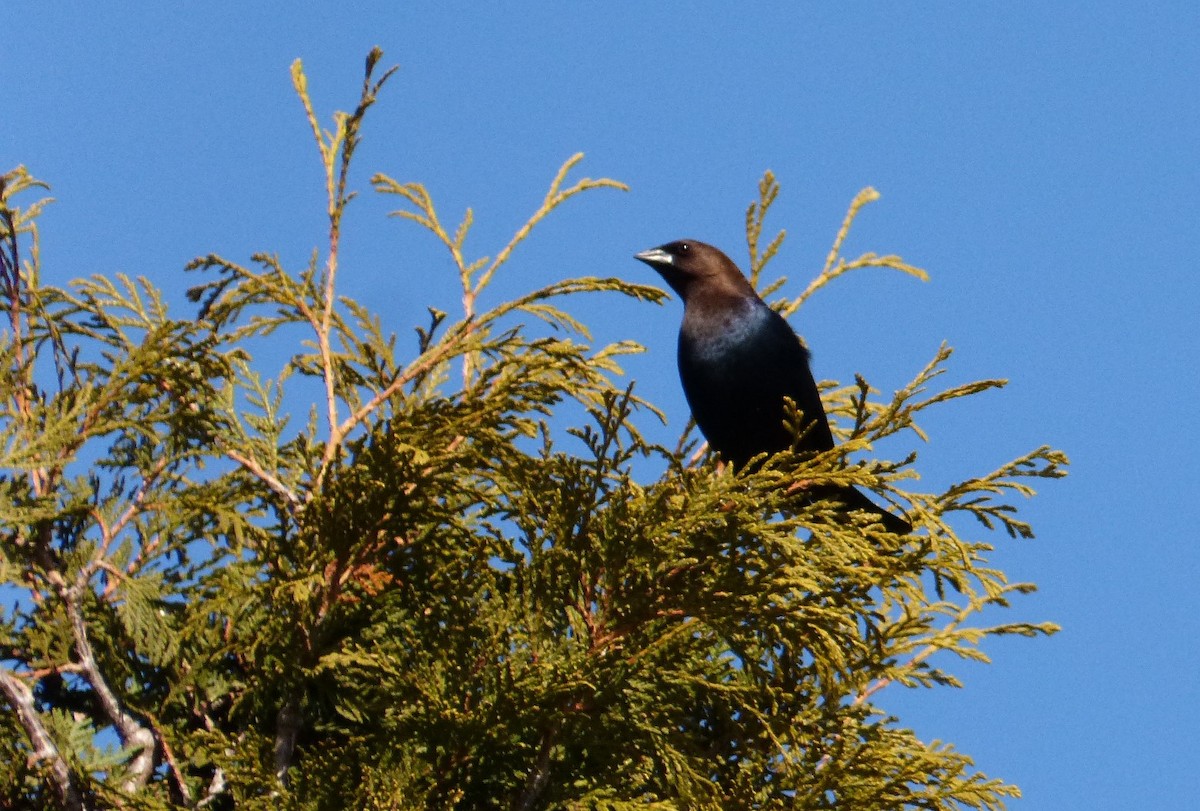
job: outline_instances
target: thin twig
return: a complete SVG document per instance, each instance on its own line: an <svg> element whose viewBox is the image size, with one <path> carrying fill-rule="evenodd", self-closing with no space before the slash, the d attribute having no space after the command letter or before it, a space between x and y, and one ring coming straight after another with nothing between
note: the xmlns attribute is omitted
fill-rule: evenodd
<svg viewBox="0 0 1200 811"><path fill-rule="evenodd" d="M192 795L179 762L161 726L156 718L148 716L155 736L161 749L173 783L187 806L192 804Z"/></svg>
<svg viewBox="0 0 1200 811"><path fill-rule="evenodd" d="M149 490L157 481L170 462L170 456L163 455L146 474L125 510L111 527L105 525L102 520L102 516L97 515L97 521L101 528L102 542L98 547L95 556L97 560L107 556L112 543L133 518L140 512L146 495Z"/></svg>
<svg viewBox="0 0 1200 811"><path fill-rule="evenodd" d="M300 507L302 503L301 499L277 478L266 471L256 459L246 455L231 447L226 446L222 449L228 457L239 464L265 484L274 492L284 498L292 508Z"/></svg>

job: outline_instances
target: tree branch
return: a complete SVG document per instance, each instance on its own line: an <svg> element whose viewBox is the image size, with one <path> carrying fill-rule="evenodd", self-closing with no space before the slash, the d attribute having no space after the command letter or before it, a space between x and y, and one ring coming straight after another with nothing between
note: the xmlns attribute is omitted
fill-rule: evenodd
<svg viewBox="0 0 1200 811"><path fill-rule="evenodd" d="M287 773L292 764L295 746L301 723L301 716L298 705L295 699L288 699L280 709L277 715L277 725L274 749L274 761L276 780L285 788L288 784Z"/></svg>
<svg viewBox="0 0 1200 811"><path fill-rule="evenodd" d="M197 802L196 807L203 808L213 802L224 793L227 787L227 782L225 774L222 768L216 767L211 780L203 798Z"/></svg>
<svg viewBox="0 0 1200 811"><path fill-rule="evenodd" d="M124 748L134 754L129 763L129 774L120 789L129 794L137 792L147 781L154 767L155 738L152 732L140 724L134 717L124 710L120 700L112 690L100 670L90 643L86 625L79 602L80 586L62 590L62 595L72 630L81 674L94 691L100 707L114 726Z"/></svg>
<svg viewBox="0 0 1200 811"><path fill-rule="evenodd" d="M550 760L557 732L554 727L543 732L537 760L526 781L522 794L514 806L519 811L526 811L534 807L549 781L550 775Z"/></svg>
<svg viewBox="0 0 1200 811"><path fill-rule="evenodd" d="M25 731L33 748L36 761L48 764L50 785L63 808L73 811L85 811L86 807L79 789L66 761L62 756L43 723L34 705L33 694L27 684L7 670L0 670L0 690L17 714L18 720Z"/></svg>

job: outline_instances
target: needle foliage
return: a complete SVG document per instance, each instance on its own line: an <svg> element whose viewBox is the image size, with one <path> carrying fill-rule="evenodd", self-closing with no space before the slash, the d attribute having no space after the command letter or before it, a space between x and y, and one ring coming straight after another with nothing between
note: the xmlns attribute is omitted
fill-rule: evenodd
<svg viewBox="0 0 1200 811"><path fill-rule="evenodd" d="M999 634L1050 634L1051 624L984 624L980 613L1030 589L988 565L989 536L1032 537L1013 504L1037 479L1063 476L1064 455L1045 446L935 494L916 490L917 457L870 461L875 443L896 434L919 441L924 413L1003 385L997 380L939 387L951 350L942 346L906 387L883 399L863 380L823 392L842 444L821 456L778 456L748 476L723 472L685 437L674 450L648 443L638 426L660 417L622 375L619 362L636 344L594 345L563 299L617 294L655 305L662 291L616 278L566 278L487 309L479 299L540 221L577 194L624 187L613 179L572 179L581 155L566 161L528 222L490 258L467 252L472 213L450 226L423 185L375 175L371 186L444 247L462 290L457 316L431 306L413 341L397 341L377 311L338 293L342 216L352 198L350 170L366 115L387 78L372 51L356 106L324 128L313 109L299 62L291 73L325 171L328 230L308 266L294 271L266 252L242 263L214 254L194 260L193 311L171 316L161 292L143 278L93 276L59 287L41 281L37 223L45 188L20 167L2 176L0 282L6 322L0 345L0 648L0 804L7 808L419 809L998 808L1017 788L983 774L950 744L923 741L876 705L883 689L955 686L954 657L985 661L984 641ZM820 502L797 509L789 484L855 483L903 507L917 529L901 538ZM925 275L896 256L842 257L841 246L858 210L878 195L868 189L855 200L824 267L800 296L776 302L787 315L840 274L872 265ZM768 173L746 217L750 264L756 285L783 238L763 239L763 222L779 187ZM286 343L295 347L282 367L270 369L253 352ZM298 411L295 391L320 393Z"/></svg>

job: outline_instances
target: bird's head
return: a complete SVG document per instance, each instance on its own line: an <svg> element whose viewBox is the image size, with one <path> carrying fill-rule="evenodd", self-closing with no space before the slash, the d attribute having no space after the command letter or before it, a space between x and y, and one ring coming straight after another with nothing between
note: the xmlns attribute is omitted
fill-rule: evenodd
<svg viewBox="0 0 1200 811"><path fill-rule="evenodd" d="M750 287L744 276L731 259L715 247L695 240L686 239L675 241L635 254L635 258L651 266L686 303L690 295L699 289L716 290L726 290L743 296Z"/></svg>

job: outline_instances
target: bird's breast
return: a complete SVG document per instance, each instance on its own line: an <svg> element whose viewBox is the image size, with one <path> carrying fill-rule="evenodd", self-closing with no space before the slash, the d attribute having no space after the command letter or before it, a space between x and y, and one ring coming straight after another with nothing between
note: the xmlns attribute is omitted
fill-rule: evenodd
<svg viewBox="0 0 1200 811"><path fill-rule="evenodd" d="M724 308L716 312L688 313L685 317L680 336L681 343L690 346L695 361L702 362L728 362L742 355L754 352L756 345L761 342L770 312L751 306Z"/></svg>

